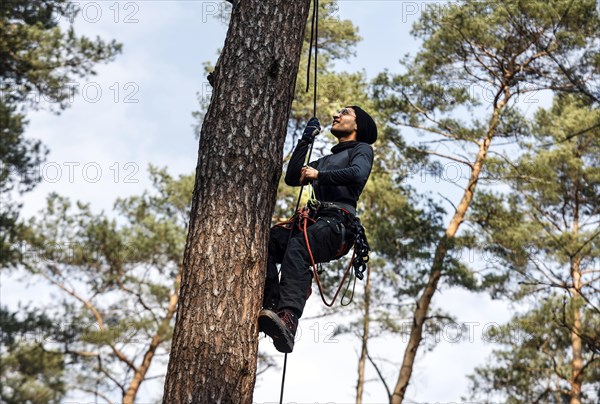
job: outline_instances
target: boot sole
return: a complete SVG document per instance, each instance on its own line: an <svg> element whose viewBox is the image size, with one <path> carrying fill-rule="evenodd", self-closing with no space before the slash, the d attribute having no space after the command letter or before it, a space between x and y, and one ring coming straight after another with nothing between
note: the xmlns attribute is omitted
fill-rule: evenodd
<svg viewBox="0 0 600 404"><path fill-rule="evenodd" d="M259 331L263 332L267 335L272 338L275 347L279 352L286 353L292 353L294 342L292 337L291 342L287 331L282 324L278 316L275 312L268 310L262 310L259 315L258 321L259 327Z"/></svg>

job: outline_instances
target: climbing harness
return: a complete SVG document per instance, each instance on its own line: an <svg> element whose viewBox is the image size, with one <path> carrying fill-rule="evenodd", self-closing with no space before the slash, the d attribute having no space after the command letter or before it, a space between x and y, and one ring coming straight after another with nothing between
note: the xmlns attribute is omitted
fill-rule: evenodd
<svg viewBox="0 0 600 404"><path fill-rule="evenodd" d="M367 265L370 249L364 228L359 218L351 214L348 210L333 203L309 200L307 206L299 210L296 215L290 219L276 224L277 227L284 227L290 231L289 239L295 230L303 233L304 238L311 262L314 277L318 286L322 300L326 306L332 307L335 302L340 291L352 268L354 269L355 278L364 279L364 274L367 269ZM319 273L323 272L320 268L320 264L315 262L310 243L307 230L312 224L314 224L319 216L319 212L325 210L338 210L345 220L341 225L341 237L342 241L334 259L338 259L346 255L352 247L354 250L353 255L345 272L341 283L330 303L326 300L320 280ZM346 306L352 302L352 296L349 302L341 305ZM353 287L352 295L355 292Z"/></svg>
<svg viewBox="0 0 600 404"><path fill-rule="evenodd" d="M325 202L321 202L317 208L310 206L303 208L298 214L299 218L299 222L298 226L302 232L310 258L314 277L318 287L322 301L327 307L332 307L336 300L338 295L350 273L351 269L354 268L355 277L362 280L367 266L368 258L369 248L364 229L359 219L351 214L347 210L332 203ZM307 228L314 223L319 211L326 209L337 209L346 218L346 222L351 224L352 243L345 239L346 227L342 223L342 242L338 251L334 259L338 259L347 254L352 246L354 246L354 252L340 284L330 302L327 301L320 281L318 265L315 262L308 235ZM351 303L352 297L349 302L341 305L345 306ZM351 294L354 295L354 287Z"/></svg>

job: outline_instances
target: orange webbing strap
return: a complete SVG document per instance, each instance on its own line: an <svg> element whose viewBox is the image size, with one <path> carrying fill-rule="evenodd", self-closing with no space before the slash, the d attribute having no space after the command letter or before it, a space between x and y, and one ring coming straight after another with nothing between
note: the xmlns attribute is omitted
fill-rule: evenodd
<svg viewBox="0 0 600 404"><path fill-rule="evenodd" d="M353 256L341 282L331 302L327 302L324 294L318 273L317 267L313 256L308 237L307 228L307 222L310 220L314 220L307 216L309 211L306 207L300 213L299 219L302 224L302 229L304 236L308 252L310 257L314 275L322 300L326 306L331 307L333 306L336 300L338 295L342 288L350 272L355 255L353 251Z"/></svg>

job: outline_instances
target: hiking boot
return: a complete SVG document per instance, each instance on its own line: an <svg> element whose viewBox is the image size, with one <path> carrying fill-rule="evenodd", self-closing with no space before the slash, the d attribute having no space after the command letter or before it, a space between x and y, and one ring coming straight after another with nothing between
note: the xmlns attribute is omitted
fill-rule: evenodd
<svg viewBox="0 0 600 404"><path fill-rule="evenodd" d="M259 326L259 331L263 332L273 339L274 346L279 352L286 353L291 353L294 345L294 339L298 323L298 318L290 310L284 309L276 313L270 310L261 310L258 320Z"/></svg>

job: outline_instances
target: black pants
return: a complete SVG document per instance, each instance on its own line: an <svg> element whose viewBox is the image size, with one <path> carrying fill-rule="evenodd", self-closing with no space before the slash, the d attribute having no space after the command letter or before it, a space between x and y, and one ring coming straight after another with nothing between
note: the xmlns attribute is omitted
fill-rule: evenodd
<svg viewBox="0 0 600 404"><path fill-rule="evenodd" d="M301 317L307 298L312 278L312 267L303 232L295 228L290 239L289 228L275 226L271 229L269 247L263 307L277 310L290 309L299 317ZM307 231L311 249L315 263L327 262L337 258L340 249L349 238L348 224L341 214L328 214L319 217L315 223L308 227ZM279 280L276 264L281 263L281 280Z"/></svg>

